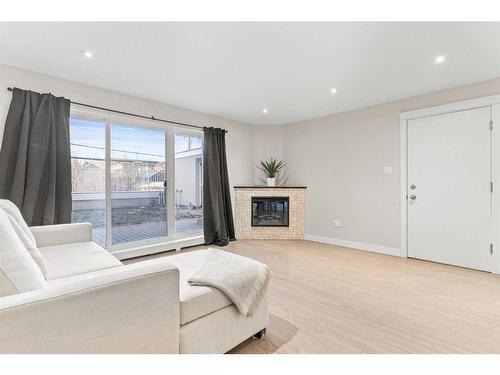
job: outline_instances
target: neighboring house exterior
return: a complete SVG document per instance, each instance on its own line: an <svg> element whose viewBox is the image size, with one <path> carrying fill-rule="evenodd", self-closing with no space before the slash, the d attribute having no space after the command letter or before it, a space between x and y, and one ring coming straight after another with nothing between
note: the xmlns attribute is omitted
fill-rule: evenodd
<svg viewBox="0 0 500 375"><path fill-rule="evenodd" d="M183 152L176 154L176 171L175 175L176 193L176 206L180 207L191 206L198 207L202 205L202 158L201 149L197 150Z"/></svg>

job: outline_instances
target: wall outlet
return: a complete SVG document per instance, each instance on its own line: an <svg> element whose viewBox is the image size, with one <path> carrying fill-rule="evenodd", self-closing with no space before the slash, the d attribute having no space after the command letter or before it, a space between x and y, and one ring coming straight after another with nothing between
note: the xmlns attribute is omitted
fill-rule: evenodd
<svg viewBox="0 0 500 375"><path fill-rule="evenodd" d="M338 228L342 227L341 226L341 221L337 219L335 220L333 220L333 227Z"/></svg>

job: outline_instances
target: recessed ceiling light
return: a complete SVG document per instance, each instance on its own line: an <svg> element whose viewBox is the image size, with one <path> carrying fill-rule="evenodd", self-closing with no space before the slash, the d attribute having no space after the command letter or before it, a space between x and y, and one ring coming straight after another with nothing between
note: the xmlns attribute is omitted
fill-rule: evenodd
<svg viewBox="0 0 500 375"><path fill-rule="evenodd" d="M446 59L444 55L438 55L437 57L436 55L435 62L436 64L440 64L444 63Z"/></svg>
<svg viewBox="0 0 500 375"><path fill-rule="evenodd" d="M85 57L89 59L93 58L93 53L91 51L85 50L86 51L82 51L82 53Z"/></svg>
<svg viewBox="0 0 500 375"><path fill-rule="evenodd" d="M336 94L337 93L337 89L335 88L331 88L330 92L332 93L330 94Z"/></svg>
<svg viewBox="0 0 500 375"><path fill-rule="evenodd" d="M268 113L268 109L264 108L262 111L263 114L267 114Z"/></svg>

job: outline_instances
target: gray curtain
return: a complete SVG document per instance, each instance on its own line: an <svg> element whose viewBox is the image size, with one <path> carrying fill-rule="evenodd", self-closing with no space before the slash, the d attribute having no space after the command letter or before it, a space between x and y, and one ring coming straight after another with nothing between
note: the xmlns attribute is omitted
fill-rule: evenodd
<svg viewBox="0 0 500 375"><path fill-rule="evenodd" d="M0 198L9 199L19 207L26 221L30 226L69 223L71 219L71 166L69 136L70 101L61 97L55 97L50 94L41 94L15 88L6 121L2 144L0 151Z"/></svg>
<svg viewBox="0 0 500 375"><path fill-rule="evenodd" d="M203 163L203 215L205 243L223 246L227 245L229 241L235 240L234 226L227 166L225 139L225 129L211 128L204 127L204 134Z"/></svg>

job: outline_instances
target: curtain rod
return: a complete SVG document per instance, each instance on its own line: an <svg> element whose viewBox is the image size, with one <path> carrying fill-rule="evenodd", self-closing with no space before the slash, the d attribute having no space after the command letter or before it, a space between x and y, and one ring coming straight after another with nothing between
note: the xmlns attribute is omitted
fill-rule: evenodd
<svg viewBox="0 0 500 375"><path fill-rule="evenodd" d="M203 127L201 126L185 123L168 120L163 119L152 116L148 117L148 116L131 113L112 109L104 107L96 106L78 102L70 101L72 105L73 104L90 108L102 110L115 113L136 117L150 120L155 121L173 124L192 128L203 129ZM8 87L7 90L9 91L13 91L13 87ZM228 131L224 129L227 134Z"/></svg>

